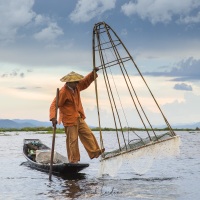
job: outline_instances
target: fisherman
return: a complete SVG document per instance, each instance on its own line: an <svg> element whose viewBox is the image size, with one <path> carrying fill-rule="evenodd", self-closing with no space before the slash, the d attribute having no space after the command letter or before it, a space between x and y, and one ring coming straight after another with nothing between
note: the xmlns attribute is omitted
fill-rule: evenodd
<svg viewBox="0 0 200 200"><path fill-rule="evenodd" d="M59 110L59 120L55 119L56 111L56 99L55 97L50 107L50 121L52 121L53 128L58 123L62 122L64 126L66 135L66 145L69 163L78 163L80 160L80 155L78 143L78 135L86 150L90 158L90 159L97 158L103 153L105 149L101 150L94 135L84 120L86 117L82 105L80 95L80 91L81 91L89 87L90 84L98 77L97 72L100 69L96 66L93 71L84 77L78 73L72 72L68 74L60 79L61 82L66 82L64 86L60 89L59 94L58 106Z"/></svg>

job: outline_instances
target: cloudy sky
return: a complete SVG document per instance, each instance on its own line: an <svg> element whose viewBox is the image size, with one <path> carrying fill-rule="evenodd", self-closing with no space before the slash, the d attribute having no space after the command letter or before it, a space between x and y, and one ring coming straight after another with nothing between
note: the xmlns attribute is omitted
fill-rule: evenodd
<svg viewBox="0 0 200 200"><path fill-rule="evenodd" d="M191 123L200 121L200 52L200 0L131 0L127 1L113 0L56 0L0 0L0 79L0 119L33 119L45 121L49 121L49 107L55 95L57 86L59 89L64 85L58 80L63 76L72 71L85 75L92 70L92 36L94 24L103 21L110 25L124 43L134 59L149 85L158 102L170 123ZM89 89L82 92L82 97L88 124L97 126L96 113L95 94L93 84ZM148 109L150 116L156 114L146 98L145 105ZM101 85L102 75L100 70L98 80ZM109 119L107 119L105 125L109 127ZM161 123L158 118L155 124Z"/></svg>

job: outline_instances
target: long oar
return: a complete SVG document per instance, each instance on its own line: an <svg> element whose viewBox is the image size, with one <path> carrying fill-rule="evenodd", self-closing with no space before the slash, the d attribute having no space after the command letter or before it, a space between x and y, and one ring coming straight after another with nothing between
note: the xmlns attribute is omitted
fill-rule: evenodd
<svg viewBox="0 0 200 200"><path fill-rule="evenodd" d="M52 172L53 163L54 153L55 140L56 132L56 124L53 128L53 137L52 142L51 157L50 168L49 175L49 179L51 182ZM59 94L59 88L57 88L56 97L56 110L55 117L57 121L57 112L58 108Z"/></svg>

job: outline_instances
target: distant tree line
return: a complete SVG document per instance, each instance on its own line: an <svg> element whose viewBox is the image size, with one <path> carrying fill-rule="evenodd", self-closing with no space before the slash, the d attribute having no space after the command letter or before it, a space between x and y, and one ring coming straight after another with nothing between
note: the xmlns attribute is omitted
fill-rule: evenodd
<svg viewBox="0 0 200 200"><path fill-rule="evenodd" d="M28 131L37 132L52 133L53 128L51 126L49 127L34 127L16 128L0 128L0 132L8 132L17 131L21 131L30 132ZM147 129L132 127L126 127L122 128L123 131L144 131ZM189 131L200 130L200 128L196 127L196 129L187 128L181 129L172 129L175 131ZM114 128L105 127L101 128L102 131L113 131L117 130ZM167 127L165 128L154 128L155 131L167 131L170 129ZM64 128L57 128L56 131L58 133L65 133ZM96 128L91 128L92 131L100 131L100 129L99 127L94 127ZM153 130L149 128L146 130L150 131ZM122 130L120 129L116 129L119 131Z"/></svg>
<svg viewBox="0 0 200 200"><path fill-rule="evenodd" d="M52 133L53 128L51 127L26 127L22 128L0 128L0 132L8 132L19 131L23 131L27 132L31 131L35 132L40 131L45 132L49 132L51 131ZM57 132L61 132L65 129L62 128L57 128Z"/></svg>

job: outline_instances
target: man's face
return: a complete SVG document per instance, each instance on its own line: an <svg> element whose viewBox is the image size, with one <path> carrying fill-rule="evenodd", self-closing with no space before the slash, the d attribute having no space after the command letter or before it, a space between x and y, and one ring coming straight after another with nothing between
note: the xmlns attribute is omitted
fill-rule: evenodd
<svg viewBox="0 0 200 200"><path fill-rule="evenodd" d="M73 89L75 89L78 83L78 81L74 82L68 82L67 85Z"/></svg>

